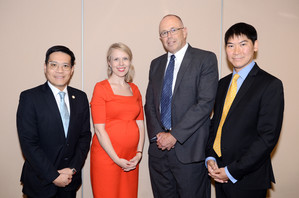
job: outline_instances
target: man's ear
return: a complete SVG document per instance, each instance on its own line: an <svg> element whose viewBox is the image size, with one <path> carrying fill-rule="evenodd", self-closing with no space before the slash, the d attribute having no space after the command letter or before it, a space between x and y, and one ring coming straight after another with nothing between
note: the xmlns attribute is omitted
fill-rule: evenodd
<svg viewBox="0 0 299 198"><path fill-rule="evenodd" d="M254 43L254 52L257 52L258 50L258 45L259 47L258 41L257 39Z"/></svg>

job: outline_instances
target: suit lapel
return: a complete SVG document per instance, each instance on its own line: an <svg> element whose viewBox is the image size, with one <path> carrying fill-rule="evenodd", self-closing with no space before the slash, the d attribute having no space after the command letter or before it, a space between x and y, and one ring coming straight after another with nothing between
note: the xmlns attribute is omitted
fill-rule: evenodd
<svg viewBox="0 0 299 198"><path fill-rule="evenodd" d="M220 104L219 107L218 109L217 107L217 112L214 113L214 117L216 114L215 121L217 124L218 127L222 116L224 104L226 96L229 86L232 76L232 74L222 79L222 80L221 84L223 84L218 87L217 96L217 101L215 101L215 103Z"/></svg>
<svg viewBox="0 0 299 198"><path fill-rule="evenodd" d="M68 131L67 136L68 139L71 134L70 131L73 131L71 130L73 125L75 116L73 115L76 115L76 110L77 112L76 105L76 96L73 91L70 87L67 87L69 100L70 106L70 119Z"/></svg>
<svg viewBox="0 0 299 198"><path fill-rule="evenodd" d="M160 112L159 108L160 106L160 101L163 83L166 65L167 63L167 54L165 54L161 59L161 60L158 67L155 78L155 89L153 90L157 90L157 93L155 99L156 100L155 104L157 104L156 108L157 112ZM189 46L185 54L183 59L179 70L177 76L173 94L173 97L175 97L176 90L178 89L179 85L181 82L186 71L189 66L192 59L192 54L191 56L192 51L192 47L190 46Z"/></svg>
<svg viewBox="0 0 299 198"><path fill-rule="evenodd" d="M159 64L157 67L157 72L155 72L155 79L153 79L155 84L155 86L154 90L157 90L155 100L156 108L157 112L160 112L159 108L160 106L160 101L162 89L164 78L165 70L167 62L167 54L165 54L161 59L160 63Z"/></svg>
<svg viewBox="0 0 299 198"><path fill-rule="evenodd" d="M186 71L189 66L192 59L192 47L189 45L187 50L182 61L180 68L178 72L175 85L174 89L173 96L174 97L177 90L181 82Z"/></svg>
<svg viewBox="0 0 299 198"><path fill-rule="evenodd" d="M53 119L55 119L55 123L60 123L61 133L62 137L66 138L65 137L62 121L60 114L60 112L55 98L52 91L49 86L47 82L44 84L43 91L45 96L44 98L46 105L48 105L49 108L48 108L50 112L48 113L52 115L53 115Z"/></svg>
<svg viewBox="0 0 299 198"><path fill-rule="evenodd" d="M234 100L228 113L227 118L228 119L231 113L236 109L237 105L242 99L244 96L248 91L253 83L255 79L256 74L257 74L260 69L257 65L256 63L255 65L249 73L239 90Z"/></svg>

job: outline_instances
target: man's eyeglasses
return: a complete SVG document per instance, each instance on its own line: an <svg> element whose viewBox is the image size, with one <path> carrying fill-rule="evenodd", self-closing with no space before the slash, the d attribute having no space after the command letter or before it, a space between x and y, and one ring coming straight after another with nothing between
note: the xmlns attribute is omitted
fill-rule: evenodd
<svg viewBox="0 0 299 198"><path fill-rule="evenodd" d="M70 70L72 66L70 64L64 63L61 64L55 61L49 61L48 64L50 68L50 69L55 70L57 70L59 67L60 65L64 71L70 71Z"/></svg>
<svg viewBox="0 0 299 198"><path fill-rule="evenodd" d="M167 31L163 31L160 33L160 37L163 38L167 37L169 32L171 35L177 34L175 33L178 33L179 29L180 30L185 28L183 27L179 28L171 28L171 29Z"/></svg>

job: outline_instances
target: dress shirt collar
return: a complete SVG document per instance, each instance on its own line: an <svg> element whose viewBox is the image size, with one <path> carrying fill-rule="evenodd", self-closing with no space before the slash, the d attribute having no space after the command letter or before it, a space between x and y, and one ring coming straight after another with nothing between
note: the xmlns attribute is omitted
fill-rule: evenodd
<svg viewBox="0 0 299 198"><path fill-rule="evenodd" d="M49 86L52 91L54 96L56 97L60 91L58 88L57 88L52 84L48 81L47 81ZM68 94L67 89L67 85L64 90L62 91L66 93L66 97Z"/></svg>
<svg viewBox="0 0 299 198"><path fill-rule="evenodd" d="M233 77L234 75L234 74L238 73L243 80L245 80L247 76L255 64L255 61L252 61L251 63L246 66L238 72L235 71L235 69L233 69Z"/></svg>
<svg viewBox="0 0 299 198"><path fill-rule="evenodd" d="M174 54L176 58L176 61L177 59L180 63L181 62L186 52L189 45L187 42L184 47L179 50L179 51ZM168 52L168 60L170 60L171 55L173 55L172 53Z"/></svg>

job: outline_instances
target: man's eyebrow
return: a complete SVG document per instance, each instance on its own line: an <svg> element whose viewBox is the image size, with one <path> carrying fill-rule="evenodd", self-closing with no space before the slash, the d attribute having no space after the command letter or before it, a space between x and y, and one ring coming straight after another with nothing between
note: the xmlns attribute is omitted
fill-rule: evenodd
<svg viewBox="0 0 299 198"><path fill-rule="evenodd" d="M243 40L237 43L250 42L248 40ZM227 42L227 44L235 44L232 42Z"/></svg>

